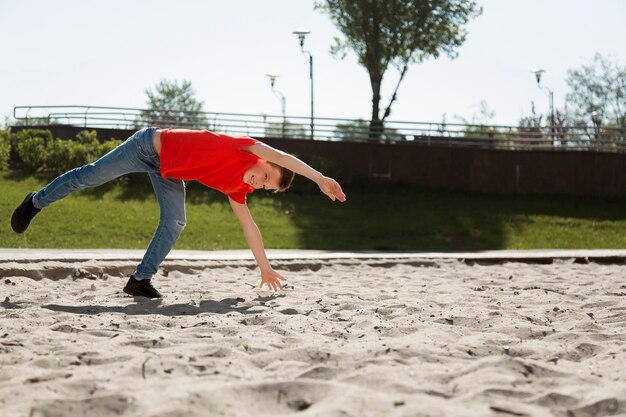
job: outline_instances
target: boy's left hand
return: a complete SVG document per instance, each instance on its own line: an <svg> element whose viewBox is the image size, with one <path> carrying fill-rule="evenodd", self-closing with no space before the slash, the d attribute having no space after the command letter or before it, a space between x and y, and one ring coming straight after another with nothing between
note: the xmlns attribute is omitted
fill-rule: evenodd
<svg viewBox="0 0 626 417"><path fill-rule="evenodd" d="M261 282L259 288L262 288L265 283L268 287L268 289L275 291L282 290L283 287L279 280L286 281L286 279L276 272L271 268L261 269Z"/></svg>
<svg viewBox="0 0 626 417"><path fill-rule="evenodd" d="M339 201L344 202L346 201L346 196L342 190L341 186L333 179L329 177L324 176L318 181L318 185L322 192L334 201L338 199Z"/></svg>

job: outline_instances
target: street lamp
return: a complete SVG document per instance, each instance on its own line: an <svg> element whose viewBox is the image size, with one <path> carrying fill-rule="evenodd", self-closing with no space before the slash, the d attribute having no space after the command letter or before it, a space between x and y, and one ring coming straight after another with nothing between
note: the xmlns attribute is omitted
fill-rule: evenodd
<svg viewBox="0 0 626 417"><path fill-rule="evenodd" d="M547 92L549 97L550 114L551 120L551 135L553 147L555 143L554 133L554 106L553 91L547 87L541 85L541 78L542 74L547 70L539 68L534 68L530 71L535 74L536 79L538 87L543 90Z"/></svg>
<svg viewBox="0 0 626 417"><path fill-rule="evenodd" d="M269 79L272 92L280 99L281 103L281 108L283 120L282 125L282 137L285 137L286 113L286 99L284 95L279 91L275 89L275 83L280 74L273 72L266 74Z"/></svg>
<svg viewBox="0 0 626 417"><path fill-rule="evenodd" d="M314 137L314 89L313 66L313 58L312 54L308 51L304 49L304 43L306 35L311 33L308 29L304 28L300 28L292 32L297 35L299 39L302 53L308 56L309 60L310 89L310 131L311 139L315 138Z"/></svg>

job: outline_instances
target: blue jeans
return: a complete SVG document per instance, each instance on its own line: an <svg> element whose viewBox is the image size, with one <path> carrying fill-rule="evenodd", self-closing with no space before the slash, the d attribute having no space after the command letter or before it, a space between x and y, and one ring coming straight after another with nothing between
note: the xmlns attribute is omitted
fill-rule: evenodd
<svg viewBox="0 0 626 417"><path fill-rule="evenodd" d="M152 137L155 128L147 128L138 131L124 142L110 152L94 162L71 170L61 175L38 192L33 198L33 203L36 208L43 208L63 198L76 190L99 186L125 174L131 173L144 172L148 173L160 208L160 220L158 226L143 258L133 274L136 279L151 279L157 271L159 266L169 252L180 235L186 223L185 202L185 186L183 180L169 179L163 179L160 174L160 164L159 157L154 148Z"/></svg>

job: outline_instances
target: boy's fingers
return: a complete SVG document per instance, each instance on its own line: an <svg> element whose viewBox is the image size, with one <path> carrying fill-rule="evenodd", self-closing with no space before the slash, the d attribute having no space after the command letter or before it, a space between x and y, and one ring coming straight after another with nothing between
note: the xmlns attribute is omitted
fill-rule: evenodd
<svg viewBox="0 0 626 417"><path fill-rule="evenodd" d="M335 182L333 185L333 192L337 198L338 198L343 201L345 199L345 195L341 187L338 183Z"/></svg>

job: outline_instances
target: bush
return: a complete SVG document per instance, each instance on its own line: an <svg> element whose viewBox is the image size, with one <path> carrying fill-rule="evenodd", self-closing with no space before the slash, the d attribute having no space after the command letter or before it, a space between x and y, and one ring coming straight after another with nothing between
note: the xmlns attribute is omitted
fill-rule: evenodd
<svg viewBox="0 0 626 417"><path fill-rule="evenodd" d="M4 171L4 170L8 169L8 165L10 154L10 136L8 131L4 130L0 130L0 171Z"/></svg>
<svg viewBox="0 0 626 417"><path fill-rule="evenodd" d="M44 165L43 172L54 175L57 175L76 167L81 166L90 161L88 157L89 151L88 146L74 141L66 141L57 139L48 144L46 159Z"/></svg>
<svg viewBox="0 0 626 417"><path fill-rule="evenodd" d="M102 143L97 142L97 131L80 131L74 140L53 139L52 135L49 131L29 129L18 132L16 138L17 157L23 164L27 172L34 174L57 175L96 160L119 145L121 141L113 139Z"/></svg>
<svg viewBox="0 0 626 417"><path fill-rule="evenodd" d="M15 136L16 140L17 155L28 172L35 173L43 172L47 156L47 150L49 145L53 140L51 132L47 130L27 129L18 132Z"/></svg>
<svg viewBox="0 0 626 417"><path fill-rule="evenodd" d="M103 156L114 149L122 143L122 141L113 138L105 142L101 143L100 142L97 146L94 157L94 160L99 158Z"/></svg>
<svg viewBox="0 0 626 417"><path fill-rule="evenodd" d="M76 142L89 146L95 147L98 143L97 136L97 131L93 130L92 131L84 130L79 132L76 136Z"/></svg>
<svg viewBox="0 0 626 417"><path fill-rule="evenodd" d="M85 161L81 165L85 163L90 162L97 159L101 155L98 155L98 149L100 144L97 138L97 132L94 130L90 131L84 130L77 134L75 142L84 146L85 156Z"/></svg>

